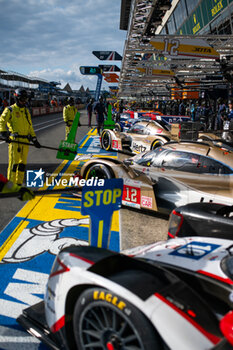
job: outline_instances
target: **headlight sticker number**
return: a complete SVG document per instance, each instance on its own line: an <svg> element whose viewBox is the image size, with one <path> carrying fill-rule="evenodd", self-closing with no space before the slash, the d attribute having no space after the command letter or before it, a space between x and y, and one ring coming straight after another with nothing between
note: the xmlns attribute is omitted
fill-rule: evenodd
<svg viewBox="0 0 233 350"><path fill-rule="evenodd" d="M126 185L124 185L123 190L122 202L123 204L135 207L140 208L140 203L141 191L139 187L135 187Z"/></svg>

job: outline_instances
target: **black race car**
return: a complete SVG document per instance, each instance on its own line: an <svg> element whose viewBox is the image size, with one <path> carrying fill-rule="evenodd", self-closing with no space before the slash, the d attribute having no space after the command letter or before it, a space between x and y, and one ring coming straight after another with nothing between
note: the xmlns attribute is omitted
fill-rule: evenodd
<svg viewBox="0 0 233 350"><path fill-rule="evenodd" d="M169 219L168 238L195 236L215 237L233 240L233 206L227 206L222 204L214 203L199 203L191 203L177 208L172 211Z"/></svg>

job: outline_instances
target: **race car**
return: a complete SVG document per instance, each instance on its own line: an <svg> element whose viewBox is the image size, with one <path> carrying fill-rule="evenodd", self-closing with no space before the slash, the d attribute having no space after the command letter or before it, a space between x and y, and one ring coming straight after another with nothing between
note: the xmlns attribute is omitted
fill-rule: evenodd
<svg viewBox="0 0 233 350"><path fill-rule="evenodd" d="M153 211L158 211L168 214L174 209L180 206L193 202L214 202L229 205L233 205L233 153L212 145L200 142L186 141L181 142L169 142L154 150L136 155L123 161L109 158L92 158L81 166L80 175L85 178L97 177L102 178L123 178L124 182L124 187L122 204L139 209L145 209Z"/></svg>
<svg viewBox="0 0 233 350"><path fill-rule="evenodd" d="M233 141L230 142L224 139L221 134L217 133L201 132L199 132L198 135L197 140L201 142L205 141L204 142L215 145L221 148L225 148L226 150L233 151Z"/></svg>
<svg viewBox="0 0 233 350"><path fill-rule="evenodd" d="M140 153L144 152L148 150L154 149L163 144L171 140L171 133L168 126L163 126L155 121L139 121L134 123L126 133L106 129L102 131L101 136L101 147L108 151L112 149L117 151L119 150L123 151L125 150L130 151L134 153Z"/></svg>
<svg viewBox="0 0 233 350"><path fill-rule="evenodd" d="M214 237L228 239L233 239L233 206L228 206L217 203L202 203L191 203L177 208L172 211L170 215L168 227L168 238L181 237L186 237L187 233L192 236L197 236Z"/></svg>
<svg viewBox="0 0 233 350"><path fill-rule="evenodd" d="M131 118L131 116L130 115L126 113L122 113L117 120L117 122L115 124L115 131L121 132L124 131L124 132L128 131L133 124L134 124L137 119Z"/></svg>
<svg viewBox="0 0 233 350"><path fill-rule="evenodd" d="M116 253L105 249L88 246L71 246L60 251L54 263L48 281L44 301L25 309L17 320L29 333L38 338L51 348L69 350L74 349L83 350L88 349L95 350L99 349L114 350L132 349L137 350L232 350L233 340L233 302L232 241L228 240L194 237L185 239L178 238L132 249L121 253Z"/></svg>
<svg viewBox="0 0 233 350"><path fill-rule="evenodd" d="M176 115L165 115L161 113L155 112L151 111L153 112L140 111L142 112L138 112L138 118L142 118L147 117L152 119L150 120L163 120L164 122L171 123L177 123L190 121L192 119L188 116Z"/></svg>
<svg viewBox="0 0 233 350"><path fill-rule="evenodd" d="M172 123L177 123L190 122L190 117L186 116L163 115L162 115L155 112L139 112L129 113L125 112L121 114L120 115L116 120L115 127L115 131L124 132L128 131L133 124L137 121L150 121L154 120L163 126L168 124L169 125ZM167 130L170 130L170 126L169 129Z"/></svg>
<svg viewBox="0 0 233 350"><path fill-rule="evenodd" d="M152 120L156 120L156 122L166 129L170 131L171 129L171 127L168 121L164 120L163 116L151 114L153 115L151 115L147 113L143 114L144 113L140 114L138 112L138 117L136 117L133 119L129 116L128 115L123 113L119 118L117 123L115 123L115 131L124 132L128 132L128 131L132 126L134 124L138 122L139 121L145 121L149 122Z"/></svg>

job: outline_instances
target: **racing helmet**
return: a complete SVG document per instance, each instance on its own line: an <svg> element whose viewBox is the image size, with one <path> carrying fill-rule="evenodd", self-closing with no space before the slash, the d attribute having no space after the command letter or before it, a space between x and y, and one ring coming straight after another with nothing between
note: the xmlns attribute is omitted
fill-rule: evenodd
<svg viewBox="0 0 233 350"><path fill-rule="evenodd" d="M15 90L14 96L16 100L16 102L26 103L28 99L28 95L26 90L21 88L19 88Z"/></svg>
<svg viewBox="0 0 233 350"><path fill-rule="evenodd" d="M68 97L67 100L68 104L73 105L74 103L74 98L72 97Z"/></svg>

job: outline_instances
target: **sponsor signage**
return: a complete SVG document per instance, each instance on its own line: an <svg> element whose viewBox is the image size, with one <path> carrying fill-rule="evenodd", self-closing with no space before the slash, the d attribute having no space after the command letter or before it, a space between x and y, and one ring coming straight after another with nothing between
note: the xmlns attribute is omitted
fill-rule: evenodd
<svg viewBox="0 0 233 350"><path fill-rule="evenodd" d="M119 76L115 73L103 73L104 79L106 81L109 83L118 83L119 81Z"/></svg>
<svg viewBox="0 0 233 350"><path fill-rule="evenodd" d="M101 68L97 66L80 66L80 70L81 74L86 75L95 75L103 73L101 72Z"/></svg>
<svg viewBox="0 0 233 350"><path fill-rule="evenodd" d="M194 58L198 59L203 58L208 59L218 59L220 56L218 52L204 41L204 40L196 38L189 39L183 38L177 39L171 38L165 37L167 38L163 38L153 38L149 43L165 56L171 58Z"/></svg>
<svg viewBox="0 0 233 350"><path fill-rule="evenodd" d="M120 68L118 66L114 65L99 65L99 66L102 70L104 72L120 72Z"/></svg>
<svg viewBox="0 0 233 350"><path fill-rule="evenodd" d="M137 208L140 208L140 203L141 191L140 187L133 186L129 185L124 185L123 197L122 198L122 203L129 206Z"/></svg>
<svg viewBox="0 0 233 350"><path fill-rule="evenodd" d="M216 249L220 247L220 245L210 243L195 241L194 241L179 247L169 254L169 255L178 256L176 257L186 258L194 260L199 260L206 256L206 255L211 253Z"/></svg>
<svg viewBox="0 0 233 350"><path fill-rule="evenodd" d="M122 56L118 53L115 51L92 51L92 52L98 59L103 60L122 60Z"/></svg>
<svg viewBox="0 0 233 350"><path fill-rule="evenodd" d="M145 73L146 76L160 77L164 78L165 77L172 77L176 74L171 70L165 69L158 68L160 69L155 69L151 67L137 67L137 68L141 73Z"/></svg>
<svg viewBox="0 0 233 350"><path fill-rule="evenodd" d="M182 35L191 34L196 34L204 27L224 10L228 5L228 1L226 0L213 0L205 1L207 0L202 0L195 10L191 15L185 22L178 31L178 34ZM231 0L230 0L229 3L233 1Z"/></svg>

